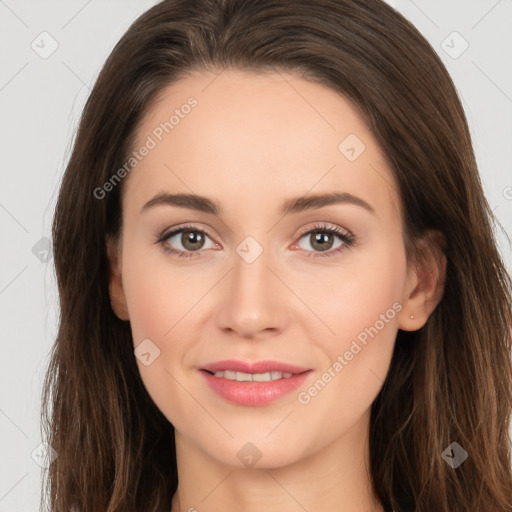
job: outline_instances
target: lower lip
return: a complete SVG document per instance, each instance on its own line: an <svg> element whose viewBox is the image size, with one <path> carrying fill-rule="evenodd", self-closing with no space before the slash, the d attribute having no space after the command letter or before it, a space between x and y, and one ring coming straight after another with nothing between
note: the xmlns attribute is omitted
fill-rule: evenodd
<svg viewBox="0 0 512 512"><path fill-rule="evenodd" d="M264 382L240 382L219 377L216 377L205 371L201 371L211 389L219 395L228 401L239 405L252 406L259 406L268 404L297 389L306 379L310 372L309 371L286 378Z"/></svg>

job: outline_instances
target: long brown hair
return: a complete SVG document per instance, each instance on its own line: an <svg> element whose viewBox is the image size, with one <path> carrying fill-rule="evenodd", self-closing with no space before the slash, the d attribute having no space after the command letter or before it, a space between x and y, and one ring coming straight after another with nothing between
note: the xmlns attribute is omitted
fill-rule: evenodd
<svg viewBox="0 0 512 512"><path fill-rule="evenodd" d="M384 152L396 177L404 213L404 232L412 243L426 230L437 230L445 234L447 266L444 296L422 329L414 332L399 331L389 373L371 411L370 442L371 479L376 494L387 510L411 512L512 511L512 480L509 426L512 409L512 325L511 282L498 251L494 232L496 221L483 193L466 118L451 78L433 49L413 25L382 0L166 0L149 9L133 23L110 54L87 101L60 190L53 223L53 245L61 312L59 328L44 383L42 424L47 442L57 453L43 485L42 500L49 499L52 512L100 512L168 510L178 482L173 427L150 399L140 378L133 351L130 324L117 318L111 307L108 288L109 270L104 237L119 235L121 185L99 199L93 194L123 165L131 151L138 123L164 88L194 70L242 69L292 71L340 92L358 108ZM443 460L442 452L454 441L468 452L468 458L455 470Z"/></svg>

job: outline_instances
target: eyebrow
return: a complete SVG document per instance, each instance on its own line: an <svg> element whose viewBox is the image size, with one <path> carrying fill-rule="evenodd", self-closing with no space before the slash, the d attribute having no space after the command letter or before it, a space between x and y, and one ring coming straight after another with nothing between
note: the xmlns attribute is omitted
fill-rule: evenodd
<svg viewBox="0 0 512 512"><path fill-rule="evenodd" d="M321 193L302 196L285 200L281 206L280 213L283 216L308 210L317 209L327 206L337 204L350 204L362 207L371 213L375 214L374 208L364 200L356 196L346 192L333 192L331 193ZM165 192L161 192L148 201L141 209L141 213L152 207L160 205L168 205L195 210L216 215L220 215L223 211L222 207L215 201L206 197L194 194L170 194Z"/></svg>

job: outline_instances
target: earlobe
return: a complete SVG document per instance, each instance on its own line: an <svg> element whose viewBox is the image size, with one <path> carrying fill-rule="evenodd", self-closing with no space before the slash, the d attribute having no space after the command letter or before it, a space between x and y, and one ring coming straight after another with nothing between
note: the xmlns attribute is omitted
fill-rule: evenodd
<svg viewBox="0 0 512 512"><path fill-rule="evenodd" d="M399 317L398 328L407 331L414 331L420 329L426 322L441 300L443 295L446 277L447 261L445 252L446 248L446 242L443 234L438 231L429 230L418 243L417 250L418 255L415 262L411 264L404 293L403 307Z"/></svg>
<svg viewBox="0 0 512 512"><path fill-rule="evenodd" d="M119 243L108 236L106 242L107 255L109 263L109 283L108 285L111 304L114 312L121 320L128 321L129 319L129 315L125 296L122 282L122 278L120 268L120 254Z"/></svg>

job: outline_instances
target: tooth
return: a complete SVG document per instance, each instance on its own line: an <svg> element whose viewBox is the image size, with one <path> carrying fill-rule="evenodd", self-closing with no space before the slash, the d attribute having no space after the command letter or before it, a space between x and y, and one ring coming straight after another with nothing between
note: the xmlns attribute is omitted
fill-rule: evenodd
<svg viewBox="0 0 512 512"><path fill-rule="evenodd" d="M272 380L271 379L271 377L270 373L259 373L253 375L253 381L258 382L264 382Z"/></svg>
<svg viewBox="0 0 512 512"><path fill-rule="evenodd" d="M267 382L275 380L279 380L285 378L289 378L293 376L293 373L286 372L274 371L264 373L260 373L252 374L243 372L239 372L228 370L223 371L215 371L213 376L220 378L224 378L230 380L241 382Z"/></svg>

